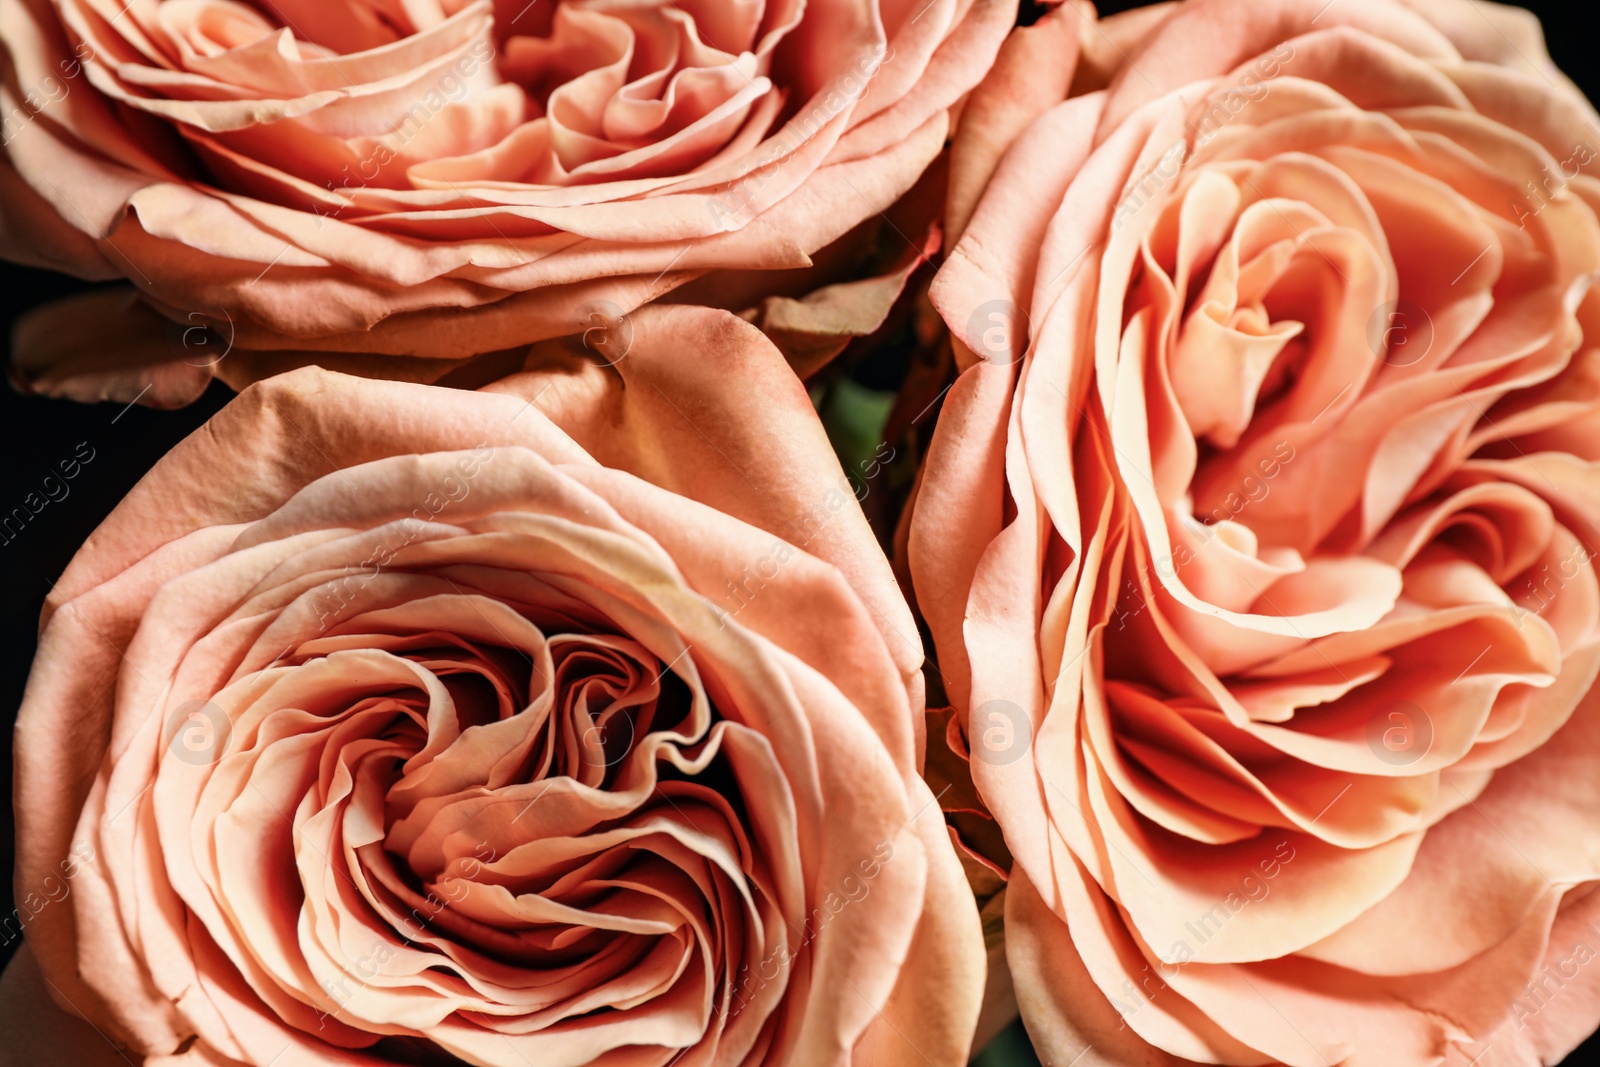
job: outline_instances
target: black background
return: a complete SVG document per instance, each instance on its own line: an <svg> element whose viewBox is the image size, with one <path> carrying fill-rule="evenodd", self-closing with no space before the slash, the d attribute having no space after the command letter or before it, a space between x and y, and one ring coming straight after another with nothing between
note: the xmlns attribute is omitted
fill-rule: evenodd
<svg viewBox="0 0 1600 1067"><path fill-rule="evenodd" d="M0 514L19 504L85 442L94 450L94 458L71 480L66 498L50 502L13 540L0 544L0 577L5 595L0 600L0 704L13 716L21 701L35 645L38 613L51 587L81 543L132 486L169 449L224 404L232 393L215 383L200 401L184 410L165 412L113 404L86 405L21 396L0 384ZM1594 100L1600 100L1600 69L1593 61L1592 13L1584 3L1525 2L1543 20L1552 58ZM24 312L54 298L89 288L87 284L56 274L0 263L0 338L4 339L8 361L11 326ZM13 862L10 818L0 820L0 870L9 871ZM1599 1034L1574 1052L1568 1063L1600 1063ZM6 731L0 767L5 796L11 792L10 731ZM10 878L0 880L0 918L11 915ZM1112 0L1097 5L1104 15L1142 4ZM0 963L9 956L19 942L0 946Z"/></svg>

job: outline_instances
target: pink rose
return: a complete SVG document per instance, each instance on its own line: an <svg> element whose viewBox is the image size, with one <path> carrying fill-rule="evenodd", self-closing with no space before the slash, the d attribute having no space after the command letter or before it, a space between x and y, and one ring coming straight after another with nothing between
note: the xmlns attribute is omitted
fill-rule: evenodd
<svg viewBox="0 0 1600 1067"><path fill-rule="evenodd" d="M142 320L116 366L91 346L23 348L16 372L25 384L55 393L124 395L149 384L166 403L195 396L213 372L237 385L316 358L390 376L433 380L459 359L586 329L597 314L612 318L707 272L790 269L903 194L943 146L951 105L983 76L1016 12L1016 0L702 0L646 3L429 0L287 1L261 7L223 0L4 0L3 154L0 158L0 253L93 279L128 278L148 303L185 329L212 329L220 340L201 352L162 342L160 324ZM68 304L53 321L66 324L84 312ZM224 342L237 355L217 363Z"/></svg>
<svg viewBox="0 0 1600 1067"><path fill-rule="evenodd" d="M1600 694L1600 588L1593 563L1600 517L1600 221L1600 118L1548 61L1536 23L1523 12L1464 0L1192 0L1097 23L1068 7L1012 37L979 97L1006 98L1026 114L1015 137L958 134L952 174L971 174L969 222L932 290L957 343L958 376L945 401L911 518L908 564L972 758L972 776L1015 859L1006 893L1007 954L1024 1020L1047 1062L1126 1063L1531 1065L1558 1061L1600 1022Z"/></svg>
<svg viewBox="0 0 1600 1067"><path fill-rule="evenodd" d="M983 986L982 942L972 898L917 763L922 695L913 624L797 380L757 330L720 311L650 308L637 315L633 353L615 370L551 365L478 393L301 370L253 386L156 466L83 547L52 595L17 732L18 898L71 865L68 894L37 912L4 1002L24 1004L34 958L54 999L151 1064L575 1064L963 1064ZM761 415L700 421L752 382L768 391ZM658 477L656 448L694 460Z"/></svg>

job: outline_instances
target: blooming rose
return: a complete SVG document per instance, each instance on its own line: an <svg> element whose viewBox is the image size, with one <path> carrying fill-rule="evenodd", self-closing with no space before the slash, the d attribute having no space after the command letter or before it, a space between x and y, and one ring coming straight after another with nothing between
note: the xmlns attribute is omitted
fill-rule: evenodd
<svg viewBox="0 0 1600 1067"><path fill-rule="evenodd" d="M253 386L152 470L75 557L52 596L17 731L18 899L71 862L69 895L39 908L24 932L55 999L152 1064L936 1064L964 1063L981 993L983 952L974 905L915 759L921 692L908 614L793 373L754 328L720 311L647 309L620 389L577 367L527 374L492 394L364 380L307 368ZM598 463L580 440L611 461L680 448L688 460L670 489ZM754 381L769 392L761 418L689 421ZM679 358L692 337L700 359Z"/></svg>
<svg viewBox="0 0 1600 1067"><path fill-rule="evenodd" d="M454 360L585 329L594 310L626 311L708 271L791 268L904 193L942 147L951 105L983 76L1016 12L1016 0L647 0L497 0L285 0L260 6L221 0L0 0L0 126L0 253L94 279L128 278L148 302L185 329L210 328L241 355L221 364L212 352L130 345L112 368L97 350L22 352L17 375L37 388L85 395L109 376L127 393L129 367L170 402L194 396L213 372L237 384L312 358L420 356L420 365L377 363L386 377L437 378ZM279 352L264 366L248 350Z"/></svg>
<svg viewBox="0 0 1600 1067"><path fill-rule="evenodd" d="M1048 1062L1127 1063L1530 1065L1557 1061L1600 1022L1600 700L1600 589L1593 564L1600 518L1600 235L1596 113L1551 66L1527 14L1467 0L1193 0L1097 25L1068 8L1012 38L981 96L1012 98L1031 120L1009 145L974 136L951 173L992 174L932 294L956 338L960 373L945 402L912 517L908 560L982 794L1015 858L1006 897L1007 950L1024 1019ZM1039 73L1012 53L1083 59L1051 75L1073 98L1040 100Z"/></svg>

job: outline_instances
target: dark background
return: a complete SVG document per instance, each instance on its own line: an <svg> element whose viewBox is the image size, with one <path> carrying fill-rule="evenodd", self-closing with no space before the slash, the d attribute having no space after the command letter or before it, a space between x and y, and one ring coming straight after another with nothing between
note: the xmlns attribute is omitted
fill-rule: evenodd
<svg viewBox="0 0 1600 1067"><path fill-rule="evenodd" d="M194 430L227 401L231 392L217 382L198 403L182 410L165 412L113 404L86 405L21 396L0 384L0 511L1 515L41 488L44 477L59 474L58 462L73 457L81 442L94 449L94 456L69 483L66 498L48 503L8 544L0 534L0 627L0 708L13 717L21 700L34 651L38 615L46 595L78 547L141 476L175 443ZM1600 68L1594 63L1589 5L1544 0L1524 4L1543 19L1552 58L1594 100L1600 100ZM91 287L58 274L0 263L0 337L9 363L9 335L16 318L44 302ZM9 817L0 821L0 872L12 870L12 829ZM0 757L0 783L6 796L11 794L10 732L6 730ZM1599 1035L1575 1051L1567 1063L1600 1063ZM0 918L11 916L12 908L10 879L0 879ZM1097 5L1104 15L1143 4L1108 0ZM0 964L11 955L20 941L0 945ZM1004 1062L1021 1064L1010 1054Z"/></svg>

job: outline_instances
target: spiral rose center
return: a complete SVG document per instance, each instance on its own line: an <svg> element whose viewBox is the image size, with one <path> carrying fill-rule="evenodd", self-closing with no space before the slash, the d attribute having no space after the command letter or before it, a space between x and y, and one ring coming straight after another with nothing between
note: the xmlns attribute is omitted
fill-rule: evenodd
<svg viewBox="0 0 1600 1067"><path fill-rule="evenodd" d="M572 625L561 611L530 617L493 600L445 595L361 615L299 645L273 667L242 677L212 699L223 714L214 767L173 738L156 802L196 813L199 883L185 897L220 943L235 953L254 990L303 1030L356 1046L424 1038L445 1049L473 1048L509 1013L536 1030L594 1014L642 1011L646 1030L659 1002L723 1003L738 969L741 947L773 918L766 863L752 846L734 749L745 744L741 726L721 720L685 649L671 662L627 635Z"/></svg>
<svg viewBox="0 0 1600 1067"><path fill-rule="evenodd" d="M1289 826L1347 848L1374 847L1442 817L1436 776L1459 766L1496 767L1538 743L1571 709L1570 697L1541 702L1534 693L1576 684L1594 635L1593 574L1569 487L1533 468L1502 419L1540 427L1557 416L1544 399L1592 387L1566 374L1576 341L1561 303L1582 292L1580 262L1531 255L1530 246L1556 237L1515 226L1480 175L1418 135L1436 156L1397 149L1390 118L1339 111L1336 142L1318 127L1326 100L1308 98L1309 111L1227 131L1195 149L1183 170L1132 183L1118 226L1140 219L1124 303L1118 398L1141 397L1109 412L1114 462L1136 518L1124 572L1110 590L1103 697L1115 723L1113 774L1122 793L1156 823L1198 840L1239 840L1263 826ZM1356 799L1347 812L1329 805L1347 793ZM1315 91L1282 84L1280 97Z"/></svg>

